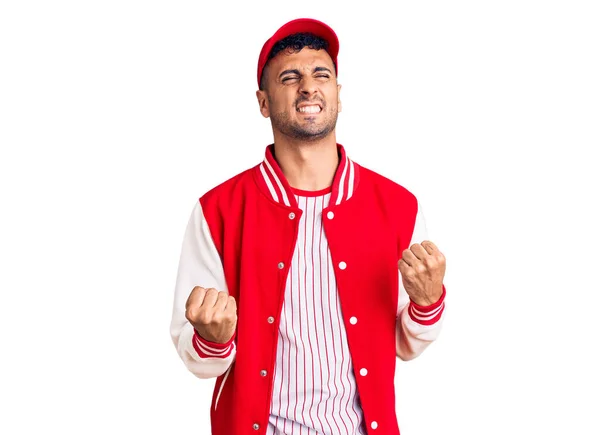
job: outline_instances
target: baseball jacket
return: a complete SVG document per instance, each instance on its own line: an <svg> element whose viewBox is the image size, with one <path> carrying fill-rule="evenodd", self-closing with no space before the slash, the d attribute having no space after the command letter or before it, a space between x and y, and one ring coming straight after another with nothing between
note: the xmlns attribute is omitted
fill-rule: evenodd
<svg viewBox="0 0 600 435"><path fill-rule="evenodd" d="M267 427L272 393L279 324L286 280L298 234L298 224L302 211L296 203L294 195L273 155L273 144L266 147L264 161L221 184L200 197L194 208L186 229L177 276L171 327L171 335L177 351L187 368L199 378L216 378L210 412L212 435L264 435ZM446 288L439 301L429 307L420 307L410 301L402 285L398 264L404 249L426 238L425 226L416 197L402 186L350 160L343 146L338 144L339 165L334 177L329 206L323 210L323 227L328 240L353 367L368 434L398 435L399 431L395 408L394 378L396 359L409 360L419 355L439 334L444 314ZM228 343L220 344L209 342L200 337L185 317L185 303L193 287L198 285L227 292L236 298L238 313L237 331ZM359 375L361 369L369 375Z"/></svg>

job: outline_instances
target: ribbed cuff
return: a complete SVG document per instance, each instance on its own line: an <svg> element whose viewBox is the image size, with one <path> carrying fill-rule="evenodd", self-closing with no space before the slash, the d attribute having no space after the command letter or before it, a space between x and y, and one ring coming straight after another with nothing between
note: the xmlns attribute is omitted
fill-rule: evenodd
<svg viewBox="0 0 600 435"><path fill-rule="evenodd" d="M437 322L441 317L445 307L445 302L446 290L444 285L442 284L443 291L441 296L438 301L433 304L426 306L422 306L415 303L411 300L408 311L412 320L423 325L431 325Z"/></svg>
<svg viewBox="0 0 600 435"><path fill-rule="evenodd" d="M217 343L205 340L195 329L192 341L194 348L200 357L205 358L224 358L228 357L233 349L234 345L233 343L236 336L235 332L230 340L226 343Z"/></svg>

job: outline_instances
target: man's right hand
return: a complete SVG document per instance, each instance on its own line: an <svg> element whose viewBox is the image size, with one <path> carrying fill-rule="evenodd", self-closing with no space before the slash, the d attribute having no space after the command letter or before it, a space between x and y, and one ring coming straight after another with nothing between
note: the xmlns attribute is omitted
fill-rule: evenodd
<svg viewBox="0 0 600 435"><path fill-rule="evenodd" d="M196 285L193 289L186 302L186 317L201 337L208 341L216 343L226 343L233 337L237 324L237 305L234 297L230 296L225 292L210 288L207 289Z"/></svg>

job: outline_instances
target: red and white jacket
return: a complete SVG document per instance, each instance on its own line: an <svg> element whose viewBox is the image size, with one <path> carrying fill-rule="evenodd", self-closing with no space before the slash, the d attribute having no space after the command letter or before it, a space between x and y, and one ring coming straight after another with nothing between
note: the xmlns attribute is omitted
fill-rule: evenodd
<svg viewBox="0 0 600 435"><path fill-rule="evenodd" d="M216 378L210 413L213 435L265 434L269 423L279 325L286 282L299 231L298 225L302 211L296 203L295 196L273 156L273 145L269 145L262 163L233 177L203 195L195 206L185 233L177 276L171 330L171 336L179 354L188 369L199 378ZM347 340L368 434L398 435L399 431L395 410L394 378L396 359L409 360L419 355L439 334L444 314L446 289L438 302L428 307L419 307L411 301L403 287L397 264L406 248L427 238L424 219L414 195L398 184L349 160L342 145L338 145L340 162L334 178L329 205L323 211L323 226L328 242L337 285ZM217 288L235 297L238 309L237 332L227 344L210 343L200 337L185 317L185 302L195 285ZM368 376L358 374L361 368L368 368Z"/></svg>

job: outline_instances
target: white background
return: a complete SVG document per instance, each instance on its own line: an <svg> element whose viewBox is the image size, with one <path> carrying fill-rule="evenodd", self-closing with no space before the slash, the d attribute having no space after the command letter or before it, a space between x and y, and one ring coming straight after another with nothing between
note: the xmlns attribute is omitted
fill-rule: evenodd
<svg viewBox="0 0 600 435"><path fill-rule="evenodd" d="M344 107L338 121L337 137L355 161L403 184L421 200L431 238L447 256L448 315L440 338L418 360L397 363L397 409L402 435L600 434L597 414L600 403L598 297L599 198L600 92L600 17L596 1L450 1L394 2L394 11L382 2L264 2L231 4L194 1L12 1L0 5L0 234L1 434L208 434L212 380L201 381L189 374L175 352L168 333L177 264L185 225L196 199L211 187L258 163L272 138L269 121L261 117L255 97L257 56L264 41L285 21L299 17L319 18L334 27L340 39L339 72Z"/></svg>

